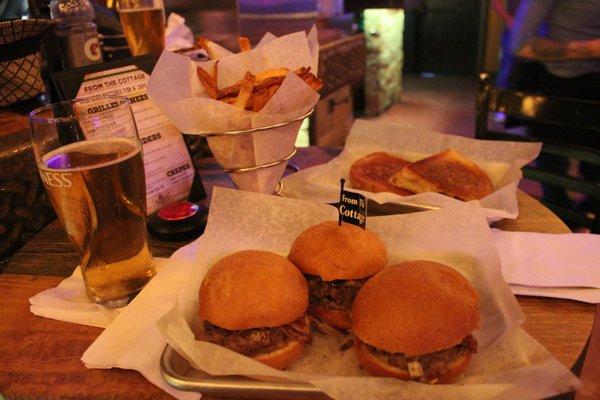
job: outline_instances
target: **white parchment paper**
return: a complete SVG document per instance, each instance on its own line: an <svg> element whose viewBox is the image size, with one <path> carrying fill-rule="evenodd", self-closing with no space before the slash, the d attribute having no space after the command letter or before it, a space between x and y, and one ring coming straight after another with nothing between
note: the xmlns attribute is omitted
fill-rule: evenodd
<svg viewBox="0 0 600 400"><path fill-rule="evenodd" d="M370 122L365 120L356 120L348 137L343 152L328 163L307 169L284 178L284 196L314 200L326 203L339 201L339 180L344 177L349 183L349 170L354 161L373 152L384 151L412 162L451 148L455 149L478 164L489 176L494 188L494 192L478 201L490 222L504 218L516 218L518 214L516 190L522 175L520 168L536 158L541 148L541 143L494 141L479 140L395 125ZM356 190L379 203L398 202L444 207L461 203L461 201L438 193L424 193L405 197L388 192L376 193Z"/></svg>
<svg viewBox="0 0 600 400"><path fill-rule="evenodd" d="M148 93L151 100L171 119L178 129L187 134L197 134L232 131L259 127L288 121L304 114L311 110L319 99L319 95L308 85L293 74L289 74L280 88L260 112L256 113L238 109L231 105L210 98L197 77L196 67L203 67L207 72L212 73L215 60L204 62L195 62L186 56L164 51L154 69L148 84ZM307 34L303 31L275 38L267 32L264 39L252 50L234 54L219 47L218 88L222 89L241 80L247 71L254 73L276 68L287 68L291 71L310 66L312 73L317 74L319 48L317 38L317 31L315 27Z"/></svg>
<svg viewBox="0 0 600 400"><path fill-rule="evenodd" d="M292 153L302 120L294 121L313 109L321 96L293 73L288 74L278 90L258 113L242 110L231 105L210 98L197 77L197 67L201 67L211 74L216 60L195 63L186 56L164 51L152 73L148 86L149 97L171 120L185 134L221 133L284 124L288 124L242 135L224 135L208 137L208 144L217 161L226 169L245 168L268 164L284 159ZM303 31L286 35L278 38L268 32L253 50L235 54L213 44L218 60L218 88L222 89L241 80L247 71L254 73L276 68L286 68L293 71L301 67L311 67L311 72L317 75L319 47L317 39L317 31L315 27L307 34ZM271 167L249 172L229 174L239 189L271 194L282 175L288 162L284 162Z"/></svg>
<svg viewBox="0 0 600 400"><path fill-rule="evenodd" d="M331 206L300 200L215 188L213 195L207 228L201 239L196 242L197 252L195 262L174 306L167 313L154 313L150 316L166 340L195 367L214 375L244 375L269 379L288 379L310 382L335 399L389 398L394 399L519 399L542 398L570 390L578 386L579 382L565 367L519 327L524 318L500 271L500 264L483 211L474 203L460 203L441 210L411 214L368 218L367 226L379 234L388 249L391 264L410 259L428 259L442 262L456 269L471 281L480 294L481 326L474 334L479 342L479 349L467 370L454 385L429 385L368 376L359 367L352 349L343 352L338 349L346 339L337 339L315 333L314 342L289 371L278 371L221 347L194 339L193 327L197 324L198 290L203 277L212 264L225 255L244 249L263 249L286 255L295 237L306 228L322 221L337 219L337 210Z"/></svg>

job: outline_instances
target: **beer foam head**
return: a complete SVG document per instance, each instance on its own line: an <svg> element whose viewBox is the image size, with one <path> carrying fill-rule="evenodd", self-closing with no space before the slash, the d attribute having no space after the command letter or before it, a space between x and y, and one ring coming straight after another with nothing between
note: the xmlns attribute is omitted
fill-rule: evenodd
<svg viewBox="0 0 600 400"><path fill-rule="evenodd" d="M140 145L130 139L122 138L105 138L101 139L91 139L66 145L52 151L43 156L41 168L46 169L69 170L77 170L102 167L118 163L136 155L141 149Z"/></svg>

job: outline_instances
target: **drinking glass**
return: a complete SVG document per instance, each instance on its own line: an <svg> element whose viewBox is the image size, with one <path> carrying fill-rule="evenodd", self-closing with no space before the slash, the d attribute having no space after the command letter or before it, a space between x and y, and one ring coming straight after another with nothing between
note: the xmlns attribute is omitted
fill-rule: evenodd
<svg viewBox="0 0 600 400"><path fill-rule="evenodd" d="M121 23L128 45L133 56L136 56L150 53L159 57L163 50L165 45L165 18L164 5L162 0L117 0L117 7Z"/></svg>
<svg viewBox="0 0 600 400"><path fill-rule="evenodd" d="M40 176L55 210L70 240L79 253L81 269L88 298L93 302L112 308L126 305L156 273L147 240L146 221L146 197L144 168L141 146L129 99L118 96L103 96L57 103L36 109L29 114L30 128L33 149Z"/></svg>

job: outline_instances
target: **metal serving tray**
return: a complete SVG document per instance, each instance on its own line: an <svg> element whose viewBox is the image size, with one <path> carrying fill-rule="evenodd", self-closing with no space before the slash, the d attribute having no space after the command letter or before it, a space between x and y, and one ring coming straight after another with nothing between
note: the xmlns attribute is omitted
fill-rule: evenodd
<svg viewBox="0 0 600 400"><path fill-rule="evenodd" d="M399 214L403 214L440 209L440 207L434 206L413 204L406 202L402 202L386 203L380 204L371 199L367 198L367 216L378 216ZM337 208L340 203L326 203Z"/></svg>
<svg viewBox="0 0 600 400"><path fill-rule="evenodd" d="M279 382L261 381L242 376L213 376L195 369L168 344L162 354L160 364L162 377L169 385L178 390L198 392L222 398L253 399L262 399L266 400L279 399L305 400L330 399L326 394L311 384L299 382ZM438 209L438 207L416 205L408 203L390 203L380 204L369 199L367 209L370 216L402 214Z"/></svg>
<svg viewBox="0 0 600 400"><path fill-rule="evenodd" d="M380 204L371 199L367 199L367 215L374 216L389 215L400 214L404 214L423 211L437 210L441 208L437 206L422 205L414 204L406 202L402 202L386 203Z"/></svg>
<svg viewBox="0 0 600 400"><path fill-rule="evenodd" d="M297 382L269 382L256 380L242 376L213 376L195 369L168 344L162 354L160 363L162 377L169 385L178 390L199 392L205 395L215 396L221 398L254 399L261 399L270 400L274 399L311 400L331 399L317 388L307 383Z"/></svg>

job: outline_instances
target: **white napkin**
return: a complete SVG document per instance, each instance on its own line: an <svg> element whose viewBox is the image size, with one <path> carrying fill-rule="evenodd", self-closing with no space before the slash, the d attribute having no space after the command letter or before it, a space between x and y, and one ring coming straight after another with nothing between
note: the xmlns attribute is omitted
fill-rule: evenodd
<svg viewBox="0 0 600 400"><path fill-rule="evenodd" d="M168 18L165 33L165 48L169 51L176 51L191 48L194 46L194 36L190 28L185 23L185 18L175 13L171 13Z"/></svg>
<svg viewBox="0 0 600 400"><path fill-rule="evenodd" d="M163 380L160 370L160 357L166 344L165 340L154 323L153 314L161 315L172 308L182 286L188 280L198 248L196 244L191 244L176 251L164 266L135 299L116 316L114 323L107 327L104 331L85 352L81 359L88 368L108 369L113 367L137 370L149 381L178 399L189 400L200 398L200 394L180 391L172 388ZM144 309L144 314L138 311Z"/></svg>
<svg viewBox="0 0 600 400"><path fill-rule="evenodd" d="M541 287L525 286L513 284L509 284L509 286L515 295L532 296L566 299L595 304L600 302L600 289L594 288L545 287Z"/></svg>
<svg viewBox="0 0 600 400"><path fill-rule="evenodd" d="M31 305L29 310L36 315L52 319L80 324L105 328L118 316L122 309L109 309L100 305L93 303L87 298L80 267L78 266L74 271L71 276L62 281L58 286L39 293L29 299ZM165 265L168 260L163 258L154 257L155 266L158 271Z"/></svg>
<svg viewBox="0 0 600 400"><path fill-rule="evenodd" d="M159 362L162 351L166 342L155 328L144 330L140 326L144 320L143 316L132 314L129 306L116 309L109 309L91 302L87 299L80 267L77 267L71 276L62 281L57 287L41 292L30 299L32 313L39 316L69 322L106 328L107 335L101 335L83 355L82 360L88 368L110 368L115 367L138 370L148 380L176 398L185 400L198 399L200 395L175 390L165 383L161 376ZM160 308L165 305L172 308L172 304L164 299L173 300L182 283L190 273L191 262L187 263L179 262L183 256L185 260L193 260L196 248L187 246L180 249L169 259L154 257L157 274L130 304L146 304L147 309ZM120 317L127 321L126 329L137 327L144 332L143 339L137 342L129 342L121 340L125 336L120 330L111 330L109 325ZM113 357L106 355L98 355L98 346L108 346L109 352Z"/></svg>
<svg viewBox="0 0 600 400"><path fill-rule="evenodd" d="M564 298L593 303L600 303L600 236L588 234L548 234L525 232L507 232L496 229L492 229L495 244L501 259L503 275L515 294L550 297Z"/></svg>

